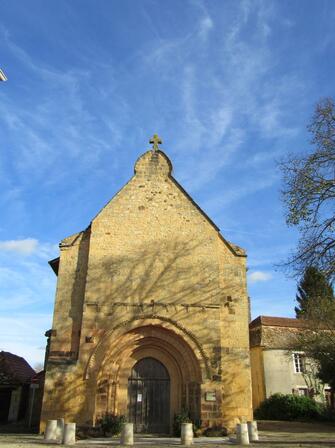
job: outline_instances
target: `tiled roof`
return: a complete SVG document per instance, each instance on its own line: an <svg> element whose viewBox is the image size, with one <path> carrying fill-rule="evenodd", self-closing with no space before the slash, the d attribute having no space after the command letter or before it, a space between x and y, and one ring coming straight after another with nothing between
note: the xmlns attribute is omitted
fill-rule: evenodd
<svg viewBox="0 0 335 448"><path fill-rule="evenodd" d="M308 321L303 319L287 318L281 317L263 316L259 316L249 324L249 328L254 328L260 326L277 326L281 327L302 328L306 328L309 326Z"/></svg>
<svg viewBox="0 0 335 448"><path fill-rule="evenodd" d="M0 382L3 384L22 384L29 383L31 379L35 374L35 372L25 359L23 358L8 352L0 351Z"/></svg>
<svg viewBox="0 0 335 448"><path fill-rule="evenodd" d="M31 380L32 384L33 383L39 384L44 382L45 378L45 370L42 370L40 371L34 375L34 376Z"/></svg>

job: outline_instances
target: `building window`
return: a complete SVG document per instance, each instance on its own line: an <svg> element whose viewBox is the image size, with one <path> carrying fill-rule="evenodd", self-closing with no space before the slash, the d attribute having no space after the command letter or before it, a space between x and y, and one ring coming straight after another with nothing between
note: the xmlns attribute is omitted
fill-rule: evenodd
<svg viewBox="0 0 335 448"><path fill-rule="evenodd" d="M304 366L305 362L304 355L300 353L294 353L293 356L294 372L297 373L303 373L304 371Z"/></svg>
<svg viewBox="0 0 335 448"><path fill-rule="evenodd" d="M298 387L297 389L299 397L300 396L310 396L309 391L307 387Z"/></svg>
<svg viewBox="0 0 335 448"><path fill-rule="evenodd" d="M314 392L313 388L309 389L308 387L304 386L297 386L297 387L292 389L292 393L293 395L306 396L312 398L314 397Z"/></svg>

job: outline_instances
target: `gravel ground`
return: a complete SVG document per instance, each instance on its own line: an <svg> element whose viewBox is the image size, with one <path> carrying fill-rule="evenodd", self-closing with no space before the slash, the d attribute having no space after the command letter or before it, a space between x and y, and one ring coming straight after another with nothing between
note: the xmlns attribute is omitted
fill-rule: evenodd
<svg viewBox="0 0 335 448"><path fill-rule="evenodd" d="M287 448L294 447L310 448L311 446L318 447L335 447L335 425L328 425L316 423L282 422L259 422L259 427L260 441L249 445L267 448L274 447L283 447ZM41 445L46 445L43 440L43 436L28 434L0 434L0 446L6 448L41 448ZM134 443L142 448L164 447L163 448L175 447L180 444L179 439L173 438L143 437L136 436ZM228 438L201 438L195 439L196 448L219 448L223 446L229 446L236 445L233 441ZM82 440L78 441L76 445L81 448L105 448L108 446L115 446L119 445L119 440L114 438L112 439L96 439ZM51 443L48 446L56 445Z"/></svg>

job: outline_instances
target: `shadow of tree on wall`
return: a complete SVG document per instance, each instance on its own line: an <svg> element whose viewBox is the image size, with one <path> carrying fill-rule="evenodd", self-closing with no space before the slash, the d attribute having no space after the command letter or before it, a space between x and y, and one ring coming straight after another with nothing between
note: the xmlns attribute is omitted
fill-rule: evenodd
<svg viewBox="0 0 335 448"><path fill-rule="evenodd" d="M151 299L155 299L168 304L180 303L186 297L190 303L206 303L215 301L219 294L217 281L219 271L218 260L205 261L197 256L197 252L201 252L202 242L195 243L180 241L158 241L151 247L145 246L132 249L133 253L116 257L110 256L103 257L100 263L91 267L91 273L88 286L90 297L94 296L101 305L108 305L113 301L122 301L130 303L140 303Z"/></svg>
<svg viewBox="0 0 335 448"><path fill-rule="evenodd" d="M210 377L202 379L222 383L222 395L231 397L234 402L234 395L241 393L240 387L234 386L234 377L222 367L226 356L231 364L233 358L242 365L249 360L244 353L221 347L221 331L229 333L229 322L234 320L235 309L238 304L244 279L238 264L233 265L228 257L226 263L218 260L217 242L199 238L197 241L161 240L129 247L121 255L111 255L113 248L101 248L94 263L87 264L88 240L84 238L79 249L81 259L78 264L70 302L69 315L72 321L72 337L71 341L72 363L67 366L64 359L63 371L55 376L55 390L49 391L60 410L70 415L76 410L73 418L78 418L78 408L83 421L89 413L94 413L94 395L87 393L87 388L95 386L82 380L83 374L78 381L77 374L73 371L78 352L80 358L79 337L82 328L82 344L86 344L84 338L94 335L97 343L108 330L120 322L143 316L161 315L191 328L192 333L206 354L210 368ZM222 284L219 277L224 275L226 277ZM81 368L85 366L81 360Z"/></svg>

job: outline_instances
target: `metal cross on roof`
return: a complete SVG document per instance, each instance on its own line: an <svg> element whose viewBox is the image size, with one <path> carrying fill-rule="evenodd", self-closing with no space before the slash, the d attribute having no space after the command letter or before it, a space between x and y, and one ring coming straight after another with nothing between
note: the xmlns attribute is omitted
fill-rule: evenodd
<svg viewBox="0 0 335 448"><path fill-rule="evenodd" d="M160 138L157 134L154 134L152 138L150 139L149 143L153 145L152 147L153 151L155 151L159 150L159 146L158 145L162 144L162 140Z"/></svg>

